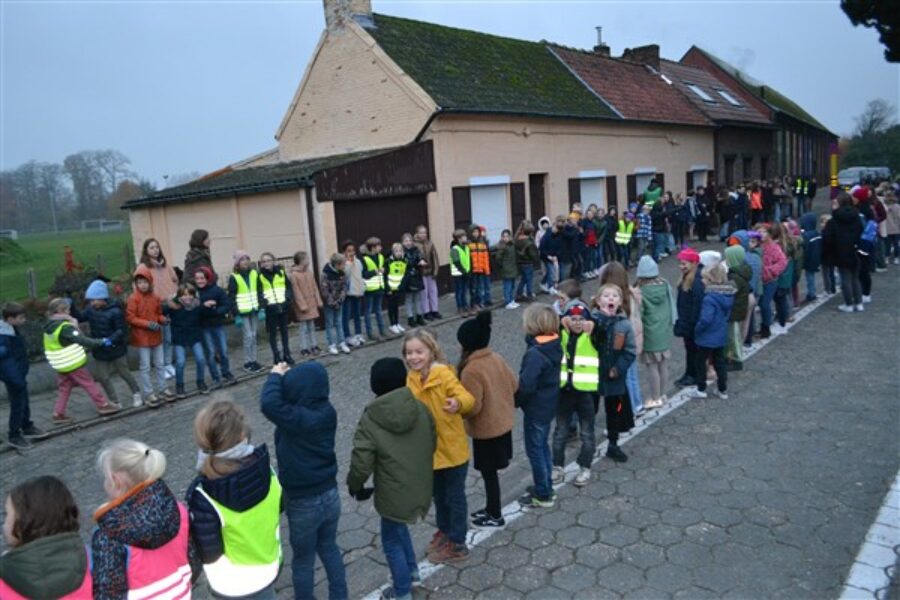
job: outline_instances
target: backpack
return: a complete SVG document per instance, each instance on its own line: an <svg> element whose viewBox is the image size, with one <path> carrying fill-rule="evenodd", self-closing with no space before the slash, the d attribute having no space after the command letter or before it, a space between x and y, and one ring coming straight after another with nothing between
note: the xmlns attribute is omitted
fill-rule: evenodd
<svg viewBox="0 0 900 600"><path fill-rule="evenodd" d="M861 214L860 218L865 221L864 228L857 243L857 251L862 255L867 256L874 251L874 243L877 232L877 224L875 220L866 220Z"/></svg>

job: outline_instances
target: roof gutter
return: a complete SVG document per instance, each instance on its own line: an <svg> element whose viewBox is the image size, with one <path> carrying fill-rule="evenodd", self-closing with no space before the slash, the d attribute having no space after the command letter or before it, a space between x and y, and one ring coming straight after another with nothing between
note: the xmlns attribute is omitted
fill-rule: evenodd
<svg viewBox="0 0 900 600"><path fill-rule="evenodd" d="M288 190L304 187L312 187L315 183L308 177L298 179L292 179L248 185L227 187L195 192L188 192L158 197L146 197L128 201L122 205L119 209L127 210L165 204L173 204L188 198L194 200L211 199L249 194L259 192Z"/></svg>

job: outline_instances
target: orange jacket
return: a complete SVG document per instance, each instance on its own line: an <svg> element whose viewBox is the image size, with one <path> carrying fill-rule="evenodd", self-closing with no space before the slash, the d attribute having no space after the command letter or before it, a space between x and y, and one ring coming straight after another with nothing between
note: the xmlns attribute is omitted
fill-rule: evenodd
<svg viewBox="0 0 900 600"><path fill-rule="evenodd" d="M130 344L139 347L152 347L162 344L163 336L161 328L163 321L162 307L160 299L153 292L153 278L151 273L147 270L136 274L150 281L150 289L145 293L140 292L135 283L134 291L128 299L126 306L126 319L131 328L130 339ZM154 331L149 328L150 323L157 323L160 327Z"/></svg>
<svg viewBox="0 0 900 600"><path fill-rule="evenodd" d="M752 210L763 210L762 194L759 190L755 192L750 192L750 204Z"/></svg>
<svg viewBox="0 0 900 600"><path fill-rule="evenodd" d="M472 273L479 274L490 275L490 256L489 249L486 243L481 240L476 242L470 242L468 246L470 250Z"/></svg>

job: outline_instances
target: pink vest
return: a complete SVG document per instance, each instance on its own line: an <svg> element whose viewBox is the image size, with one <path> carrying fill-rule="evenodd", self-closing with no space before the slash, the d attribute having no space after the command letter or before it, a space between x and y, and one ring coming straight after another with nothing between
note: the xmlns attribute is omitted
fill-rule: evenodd
<svg viewBox="0 0 900 600"><path fill-rule="evenodd" d="M68 594L61 597L61 600L93 600L92 577L91 577L90 564L86 570L82 583L79 588ZM29 598L18 593L0 578L0 599L7 600L29 600Z"/></svg>
<svg viewBox="0 0 900 600"><path fill-rule="evenodd" d="M191 570L188 560L188 543L189 521L186 508L179 502L180 525L177 535L171 540L159 548L151 549L128 546L129 557L127 566L128 600L145 600L163 598L170 600L191 599Z"/></svg>

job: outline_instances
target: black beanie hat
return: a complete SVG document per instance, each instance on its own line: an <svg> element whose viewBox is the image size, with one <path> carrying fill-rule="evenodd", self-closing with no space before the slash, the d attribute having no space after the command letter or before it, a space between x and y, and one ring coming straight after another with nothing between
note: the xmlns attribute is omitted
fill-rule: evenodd
<svg viewBox="0 0 900 600"><path fill-rule="evenodd" d="M473 319L465 321L459 328L457 334L457 339L465 351L472 352L486 347L490 344L491 328L491 311L482 311Z"/></svg>
<svg viewBox="0 0 900 600"><path fill-rule="evenodd" d="M407 375L406 367L401 359L393 357L379 359L372 365L370 375L370 383L372 391L377 395L380 396L405 386Z"/></svg>

